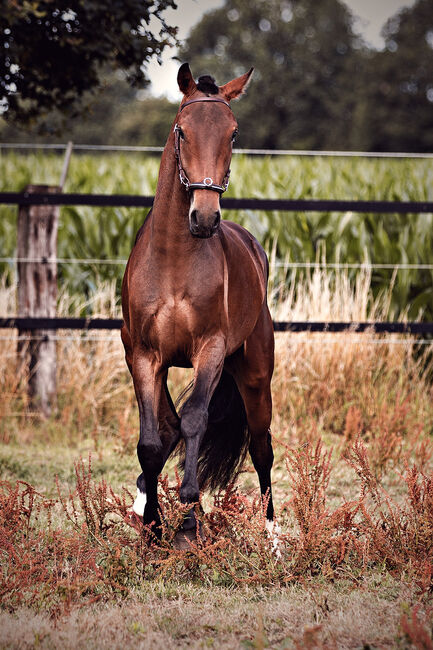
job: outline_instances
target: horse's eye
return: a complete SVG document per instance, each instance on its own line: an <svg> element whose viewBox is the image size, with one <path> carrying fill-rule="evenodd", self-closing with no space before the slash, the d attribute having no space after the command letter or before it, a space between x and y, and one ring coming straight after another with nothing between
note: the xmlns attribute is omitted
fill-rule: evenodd
<svg viewBox="0 0 433 650"><path fill-rule="evenodd" d="M177 125L177 130L179 134L179 136L183 141L185 138L184 133L182 129L178 126Z"/></svg>
<svg viewBox="0 0 433 650"><path fill-rule="evenodd" d="M235 130L232 135L232 142L234 142L235 141L238 134L238 129L235 129Z"/></svg>

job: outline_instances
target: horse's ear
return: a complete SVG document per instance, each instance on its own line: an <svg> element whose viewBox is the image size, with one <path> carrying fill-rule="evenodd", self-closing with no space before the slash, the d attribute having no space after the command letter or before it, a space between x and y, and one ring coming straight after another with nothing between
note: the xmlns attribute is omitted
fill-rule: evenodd
<svg viewBox="0 0 433 650"><path fill-rule="evenodd" d="M220 93L224 96L227 101L231 101L231 100L236 98L244 92L249 82L254 69L255 68L251 68L248 72L241 76L231 81L220 87Z"/></svg>
<svg viewBox="0 0 433 650"><path fill-rule="evenodd" d="M184 63L179 69L177 77L179 88L183 94L187 96L191 94L196 88L196 84L194 80L188 63Z"/></svg>

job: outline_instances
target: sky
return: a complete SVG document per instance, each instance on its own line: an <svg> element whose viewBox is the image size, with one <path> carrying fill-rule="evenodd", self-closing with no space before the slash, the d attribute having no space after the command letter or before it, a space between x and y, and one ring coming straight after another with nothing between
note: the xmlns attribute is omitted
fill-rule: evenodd
<svg viewBox="0 0 433 650"><path fill-rule="evenodd" d="M384 44L380 32L386 20L404 7L412 6L415 0L343 0L357 19L355 26L356 31L361 34L369 45L378 49L382 48ZM179 25L178 37L182 40L187 37L190 30L201 18L204 13L213 9L223 6L225 0L177 0L178 10L167 10L166 17L168 24ZM151 82L150 92L154 95L159 96L164 95L173 100L180 100L180 93L177 88L176 79L179 62L171 60L175 51L171 50L164 54L162 67L155 60L148 66L148 72Z"/></svg>

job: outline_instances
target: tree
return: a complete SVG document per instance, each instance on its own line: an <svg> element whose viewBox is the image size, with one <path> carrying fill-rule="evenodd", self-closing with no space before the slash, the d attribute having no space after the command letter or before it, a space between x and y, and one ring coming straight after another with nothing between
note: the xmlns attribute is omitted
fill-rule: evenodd
<svg viewBox="0 0 433 650"><path fill-rule="evenodd" d="M365 95L365 133L368 134L367 146L374 150L415 151L433 151L433 0L419 0L410 8L405 8L390 19L386 24L382 32L386 46L384 51L374 53L370 58Z"/></svg>
<svg viewBox="0 0 433 650"><path fill-rule="evenodd" d="M101 91L85 104L79 117L62 124L61 117L57 113L49 114L44 121L44 132L38 133L36 129L18 127L0 118L0 140L5 142L62 143L70 139L76 144L152 145L163 146L177 110L178 105L163 97L154 97L146 90L134 90L118 71L105 77L100 81Z"/></svg>
<svg viewBox="0 0 433 650"><path fill-rule="evenodd" d="M273 148L347 148L350 144L352 117L356 102L358 80L364 61L361 42L352 29L353 18L346 6L338 0L258 0L227 0L222 8L206 14L194 29L180 53L181 58L189 61L193 69L200 73L207 72L214 75L219 83L254 66L255 70L253 80L248 90L248 101L242 102L236 108L241 127L241 142L243 146Z"/></svg>
<svg viewBox="0 0 433 650"><path fill-rule="evenodd" d="M146 86L145 64L154 56L160 57L165 47L175 43L176 28L168 26L161 13L168 7L176 8L175 0L113 0L108 4L102 0L27 0L20 2L0 0L0 33L2 37L0 48L0 106L7 121L19 125L28 125L41 120L54 110L73 118L84 109L83 97L87 92L95 93L108 69L124 69L129 83L136 86Z"/></svg>

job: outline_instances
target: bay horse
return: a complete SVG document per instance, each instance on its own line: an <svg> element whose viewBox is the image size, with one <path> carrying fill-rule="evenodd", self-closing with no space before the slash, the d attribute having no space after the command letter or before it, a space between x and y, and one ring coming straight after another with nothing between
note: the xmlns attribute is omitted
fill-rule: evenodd
<svg viewBox="0 0 433 650"><path fill-rule="evenodd" d="M271 529L274 515L271 488L271 470L273 458L270 430L272 407L270 384L274 365L274 338L272 321L267 304L268 261L265 252L253 236L241 226L221 219L220 195L227 189L233 142L237 132L237 123L230 107L230 101L240 96L249 82L253 69L219 88L210 76L200 77L196 84L186 62L179 68L177 80L183 97L162 155L154 204L139 231L125 270L122 287L122 304L124 323L121 334L138 404L140 429L137 453L142 472L137 479L137 496L132 509L148 524L154 524L157 535L161 522L158 508L157 481L165 463L180 441L184 440L184 473L180 491L181 502L192 505L173 543L180 549L197 535L197 522L194 511L202 488L223 489L240 468L248 448L259 479L261 493L266 500L266 516ZM167 374L170 366L193 367L194 375L191 393L177 414L167 387Z"/></svg>

